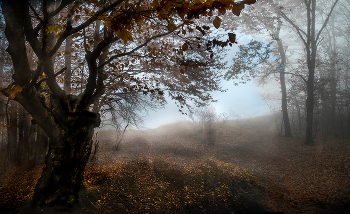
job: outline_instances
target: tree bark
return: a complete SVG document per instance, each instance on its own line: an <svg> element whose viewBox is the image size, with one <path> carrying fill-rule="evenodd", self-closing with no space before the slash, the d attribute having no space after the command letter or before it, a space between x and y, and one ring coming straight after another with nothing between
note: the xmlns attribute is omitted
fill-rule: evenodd
<svg viewBox="0 0 350 214"><path fill-rule="evenodd" d="M307 19L308 23L307 30L307 41L306 46L307 58L308 74L309 74L307 82L307 88L306 111L307 112L306 119L306 133L305 144L310 145L314 144L313 137L313 126L314 104L314 89L315 67L316 54L317 48L316 31L315 27L316 23L316 16L315 12L316 8L316 0L311 0L307 6Z"/></svg>
<svg viewBox="0 0 350 214"><path fill-rule="evenodd" d="M35 188L31 203L26 209L28 213L37 212L41 209L47 212L59 212L68 210L73 211L81 208L85 198L79 198L79 194L84 187L83 180L83 173L91 152L92 137L94 128L99 122L99 116L96 114L88 114L79 116L72 124L58 131L64 136L62 139L54 140L50 140L48 153L45 158L45 166ZM51 142L56 141L55 144Z"/></svg>
<svg viewBox="0 0 350 214"><path fill-rule="evenodd" d="M13 85L19 86L24 89L20 92L16 92L14 100L20 103L34 119L32 124L38 124L45 132L49 138L49 149L45 159L45 166L35 188L32 199L24 210L27 213L50 213L66 211L74 211L78 210L83 206L89 206L90 202L79 193L84 189L83 180L84 170L90 154L93 131L100 123L100 115L89 111L90 105L94 100L83 100L82 96L66 95L64 91L58 85L54 76L55 72L54 65L52 61L52 57L48 57L49 46L53 44L54 35L48 35L45 27L50 21L50 15L46 9L51 5L45 5L54 1L44 1L42 6L44 14L41 49L35 49L38 60L38 65L36 70L32 71L30 69L26 49L26 40L30 40L34 45L39 42L36 38L32 37L32 32L28 4L24 4L14 1L8 0L2 2L2 9L6 23L5 33L9 43L7 50L12 59L14 69L14 73L13 77L14 81ZM88 62L93 66L97 57L91 57ZM52 78L45 78L42 73L45 72L46 76ZM89 92L94 91L94 88L89 88Z"/></svg>
<svg viewBox="0 0 350 214"><path fill-rule="evenodd" d="M18 125L17 103L13 102L10 102L10 104L8 107L8 112L7 112L9 120L8 118L8 122L7 131L8 137L8 156L11 161L15 162L17 161L18 139L17 131Z"/></svg>
<svg viewBox="0 0 350 214"><path fill-rule="evenodd" d="M306 81L307 88L306 111L306 127L305 144L310 145L314 144L313 135L313 126L314 104L314 88L315 70L317 51L317 44L319 40L319 36L327 24L330 17L332 13L334 8L339 0L335 0L335 1L322 26L318 33L316 35L316 0L305 0L304 3L306 7L307 23L307 27L306 32L301 29L296 23L291 20L282 12L280 13L284 19L290 23L294 27L298 34L300 38L303 42L306 50L306 58L308 69L308 77Z"/></svg>
<svg viewBox="0 0 350 214"><path fill-rule="evenodd" d="M72 93L71 92L71 72L72 74L71 67L71 63L72 45L72 37L70 36L66 38L65 55L65 65L67 68L65 75L64 91L68 94ZM72 20L71 18L71 14L69 14L70 9L71 7L69 6L67 10L68 10L67 14L68 16L67 25L71 25Z"/></svg>
<svg viewBox="0 0 350 214"><path fill-rule="evenodd" d="M313 138L313 121L314 103L314 86L313 79L314 78L310 79L310 69L309 71L309 78L307 84L307 90L306 109L306 133L305 144L310 145L311 145L314 143Z"/></svg>
<svg viewBox="0 0 350 214"><path fill-rule="evenodd" d="M285 50L283 49L283 45L281 39L279 38L279 34L282 23L281 19L279 16L277 30L275 34L275 40L277 41L279 53L281 58L281 62L279 66L280 76L280 81L282 96L282 112L284 125L285 131L285 137L292 137L292 135L290 123L288 113L287 104L288 106L287 99L287 93L285 79L285 75L286 59Z"/></svg>

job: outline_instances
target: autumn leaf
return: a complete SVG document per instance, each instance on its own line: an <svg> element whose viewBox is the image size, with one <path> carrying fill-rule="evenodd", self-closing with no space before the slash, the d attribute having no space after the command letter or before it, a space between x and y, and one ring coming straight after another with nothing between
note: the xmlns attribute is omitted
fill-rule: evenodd
<svg viewBox="0 0 350 214"><path fill-rule="evenodd" d="M13 100L15 98L15 94L18 92L21 92L23 88L24 87L22 87L18 85L13 85L11 88L4 91L4 94L7 94L9 99L9 100Z"/></svg>
<svg viewBox="0 0 350 214"><path fill-rule="evenodd" d="M201 4L205 2L205 0L195 0L194 3L195 4Z"/></svg>
<svg viewBox="0 0 350 214"><path fill-rule="evenodd" d="M245 2L243 3L245 4L249 4L247 5L253 4L257 1L255 0L246 0L241 3Z"/></svg>
<svg viewBox="0 0 350 214"><path fill-rule="evenodd" d="M79 21L80 17L79 15L78 15L74 17L74 21L77 22Z"/></svg>
<svg viewBox="0 0 350 214"><path fill-rule="evenodd" d="M168 30L171 31L172 31L176 29L176 25L173 23L169 23L167 27Z"/></svg>
<svg viewBox="0 0 350 214"><path fill-rule="evenodd" d="M237 16L239 16L242 9L244 9L244 4L240 3L239 4L235 4L237 5L233 8L232 9L232 13Z"/></svg>
<svg viewBox="0 0 350 214"><path fill-rule="evenodd" d="M216 17L213 21L213 23L214 27L218 29L220 27L221 23L221 19L217 16Z"/></svg>
<svg viewBox="0 0 350 214"><path fill-rule="evenodd" d="M133 41L132 34L128 31L124 29L122 30L117 30L116 33L118 37L124 41L124 43L127 43L129 41Z"/></svg>
<svg viewBox="0 0 350 214"><path fill-rule="evenodd" d="M184 51L188 50L188 44L186 43L184 43L182 47L182 51Z"/></svg>
<svg viewBox="0 0 350 214"><path fill-rule="evenodd" d="M235 43L236 35L233 33L228 33L229 39L229 40L231 43Z"/></svg>
<svg viewBox="0 0 350 214"><path fill-rule="evenodd" d="M218 14L221 15L225 15L226 11L226 8L218 8Z"/></svg>

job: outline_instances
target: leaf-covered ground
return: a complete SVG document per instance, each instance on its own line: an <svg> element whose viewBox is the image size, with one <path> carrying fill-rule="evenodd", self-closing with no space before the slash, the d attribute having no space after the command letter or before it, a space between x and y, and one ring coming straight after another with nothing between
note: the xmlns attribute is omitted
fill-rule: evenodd
<svg viewBox="0 0 350 214"><path fill-rule="evenodd" d="M213 159L207 159L191 161L180 167L172 160L163 156L153 155L145 155L127 164L119 162L113 162L108 164L103 167L90 166L86 173L86 184L89 191L94 197L95 205L104 213L116 213L116 210L134 213L213 213L250 212L264 209L259 204L264 188L258 177L252 173L235 166L234 165Z"/></svg>
<svg viewBox="0 0 350 214"><path fill-rule="evenodd" d="M216 129L209 133L213 136L208 138L208 132L199 125L180 123L161 127L154 130L128 132L118 150L114 151L115 136L113 132L99 132L100 148L95 161L90 163L87 168L85 181L90 199L102 213L239 213L259 210L264 211L291 213L347 213L350 209L350 142L342 139L317 139L315 146L305 146L302 138L287 138L276 136L274 124L263 118L215 124ZM40 175L41 167L25 171L13 167L0 174L0 213L14 213L32 193L34 185Z"/></svg>

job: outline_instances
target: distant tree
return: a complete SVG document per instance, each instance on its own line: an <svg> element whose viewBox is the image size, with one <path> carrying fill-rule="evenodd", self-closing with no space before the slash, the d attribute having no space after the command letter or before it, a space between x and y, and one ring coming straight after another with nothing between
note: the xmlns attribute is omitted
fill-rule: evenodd
<svg viewBox="0 0 350 214"><path fill-rule="evenodd" d="M318 21L316 15L316 8L317 0L306 0L302 3L304 3L306 8L306 29L299 25L283 12L283 9L280 13L283 18L294 28L297 34L302 41L305 47L307 67L308 67L308 77L306 81L307 88L306 111L307 111L306 118L306 131L305 144L309 145L313 144L313 128L314 106L314 88L315 72L317 53L318 44L320 41L320 36L322 32L326 26L331 15L336 5L339 0L333 1L332 5L329 11L326 16L325 20L320 24L321 28L317 31L316 25Z"/></svg>
<svg viewBox="0 0 350 214"><path fill-rule="evenodd" d="M154 101L163 99L164 91L179 104L180 111L184 107L190 107L188 101L198 106L212 99L208 91L221 90L218 84L219 72L209 68L216 68L217 62L212 56L216 46L232 45L233 40L225 41L210 39L206 33L211 27L200 24L200 18L214 16L215 10L224 15L227 9L237 13L246 4L252 4L256 0L246 0L239 2L218 0L212 1L173 1L169 0L157 1L128 1L124 0L108 1L83 1L63 0L59 3L53 0L25 2L10 0L4 0L1 5L6 25L5 33L8 43L7 51L11 57L14 71L13 82L0 90L4 95L20 103L49 137L49 147L42 174L35 188L31 203L27 209L29 214L41 210L52 213L54 205L58 209L71 210L84 200L79 198L83 185L83 173L90 154L94 128L100 125L100 114L93 111L93 105L97 99L101 105L122 100L130 94L137 94L135 100L145 95ZM64 88L64 73L67 69L61 62L64 57L62 45L72 35L72 46L75 52L74 57L78 62L71 69L71 73L65 77L71 77L72 92L68 95ZM93 37L95 26L100 19L104 26L100 28L102 35L98 43ZM30 48L35 54L36 68L31 69L27 53ZM215 28L220 28L221 19L218 15L211 20Z"/></svg>
<svg viewBox="0 0 350 214"><path fill-rule="evenodd" d="M219 119L214 107L208 104L207 105L196 109L195 110L190 116L192 120L198 122L201 127L201 130L203 134L203 139L211 146L215 144L217 124L218 120Z"/></svg>
<svg viewBox="0 0 350 214"><path fill-rule="evenodd" d="M244 74L244 80L259 75L262 80L276 73L279 73L279 82L281 86L281 101L284 129L284 133L286 137L291 137L292 133L288 114L287 91L285 78L287 62L286 51L280 35L282 24L281 16L279 14L280 8L278 4L271 0L262 0L253 5L251 5L244 10L242 12L241 16L232 18L237 22L226 23L225 28L228 29L237 28L244 33L247 33L257 35L261 34L263 37L267 37L276 42L276 52L270 42L267 46L263 47L262 43L257 41L249 43L246 48L240 48L240 54L232 60L234 64L231 70L224 75L227 80L237 79L239 74ZM278 58L274 62L266 60L273 55Z"/></svg>

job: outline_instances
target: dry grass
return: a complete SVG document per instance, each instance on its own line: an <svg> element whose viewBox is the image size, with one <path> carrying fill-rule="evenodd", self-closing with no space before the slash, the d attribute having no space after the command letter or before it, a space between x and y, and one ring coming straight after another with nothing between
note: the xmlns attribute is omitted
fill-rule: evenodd
<svg viewBox="0 0 350 214"><path fill-rule="evenodd" d="M128 131L117 152L114 148L115 135L112 131L99 133L100 139L100 148L95 162L88 164L85 181L89 191L89 197L102 213L229 213L233 211L238 214L244 210L263 210L288 213L347 213L350 208L350 143L340 140L319 141L315 146L307 146L303 144L303 139L278 137L274 132L274 123L267 117L245 120L231 121L225 124L216 124L214 145L207 143L205 131L197 124L183 122L160 127L154 130L138 131ZM0 211L13 210L24 202L30 195L34 184L40 173L40 167L30 172L15 171L1 176L0 189Z"/></svg>

